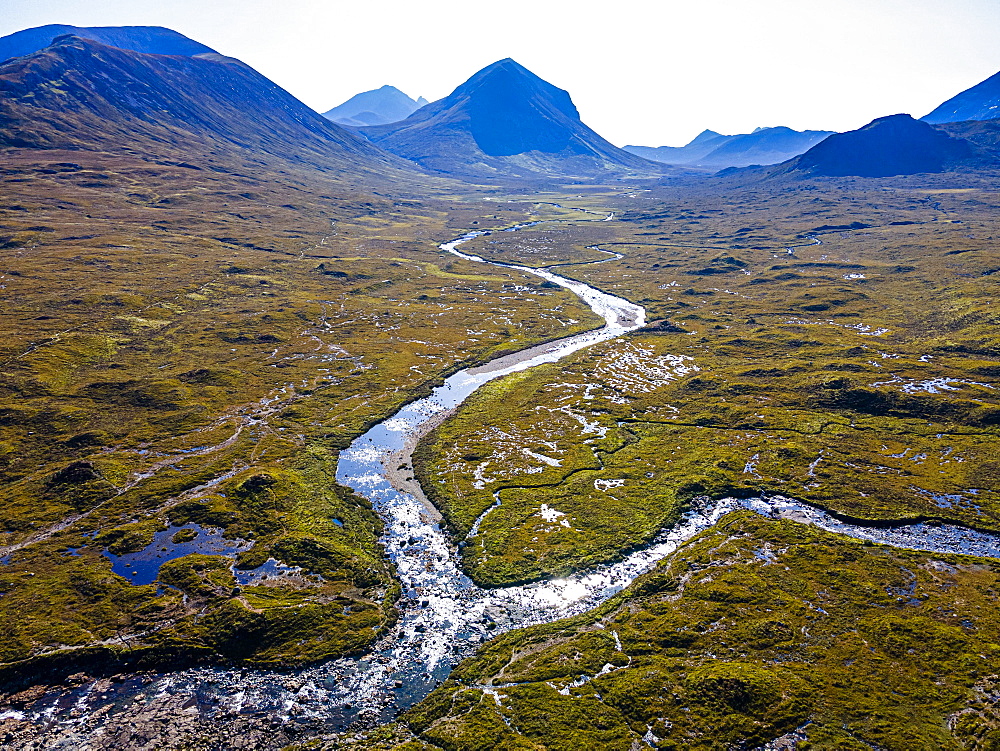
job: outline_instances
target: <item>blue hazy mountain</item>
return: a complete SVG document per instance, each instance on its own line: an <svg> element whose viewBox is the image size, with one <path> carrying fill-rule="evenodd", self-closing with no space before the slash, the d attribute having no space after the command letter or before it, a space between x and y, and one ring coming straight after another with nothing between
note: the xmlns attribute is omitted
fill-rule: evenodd
<svg viewBox="0 0 1000 751"><path fill-rule="evenodd" d="M958 94L940 105L922 119L930 123L943 123L963 121L980 121L1000 118L1000 73L997 73L976 85Z"/></svg>
<svg viewBox="0 0 1000 751"><path fill-rule="evenodd" d="M625 146L625 150L642 157L669 164L703 166L715 168L748 166L752 164L767 165L779 163L801 154L830 135L832 131L796 131L786 127L758 128L751 134L723 135L707 129L684 147L659 147Z"/></svg>
<svg viewBox="0 0 1000 751"><path fill-rule="evenodd" d="M393 86L385 85L378 89L359 93L340 105L324 113L323 116L339 124L357 127L388 124L405 119L418 109L428 103L422 96L415 100Z"/></svg>
<svg viewBox="0 0 1000 751"><path fill-rule="evenodd" d="M509 58L484 68L458 87L448 96L421 108L400 123L362 128L361 132L381 147L438 172L481 177L504 176L586 176L620 174L663 175L667 169L629 153L611 144L583 123L569 93L548 83Z"/></svg>
<svg viewBox="0 0 1000 751"><path fill-rule="evenodd" d="M148 54L156 54L190 56L215 52L216 51L175 31L161 27L132 26L116 27L78 27L66 25L53 24L15 32L0 39L0 62L39 51L49 46L57 36L70 35L93 40L105 45Z"/></svg>
<svg viewBox="0 0 1000 751"><path fill-rule="evenodd" d="M736 136L723 135L714 131L706 129L684 146L678 147L664 146L654 147L631 145L624 146L625 150L644 158L669 164L692 164Z"/></svg>
<svg viewBox="0 0 1000 751"><path fill-rule="evenodd" d="M819 176L851 176L876 177L948 171L954 169L996 166L996 157L964 138L955 137L940 129L904 113L876 119L860 129L830 136L800 156L790 161L782 172L796 172Z"/></svg>

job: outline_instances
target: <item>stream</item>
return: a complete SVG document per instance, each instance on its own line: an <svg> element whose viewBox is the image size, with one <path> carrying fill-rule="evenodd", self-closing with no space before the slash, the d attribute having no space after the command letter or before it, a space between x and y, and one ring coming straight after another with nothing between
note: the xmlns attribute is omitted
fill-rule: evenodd
<svg viewBox="0 0 1000 751"><path fill-rule="evenodd" d="M27 712L0 709L0 718L32 719L42 727L38 737L48 740L43 748L109 748L101 741L102 727L111 722L126 723L133 708L167 698L204 718L251 716L276 725L299 724L317 734L386 722L424 697L483 642L504 632L581 613L610 598L678 547L734 510L747 509L772 518L785 518L879 543L926 551L1000 557L1000 536L945 525L925 524L873 527L844 523L819 510L783 497L700 501L673 527L665 530L647 546L617 561L562 579L496 589L480 589L459 569L460 551L409 471L415 444L483 384L509 374L559 360L586 347L621 336L645 325L643 307L541 268L494 262L460 251L459 246L491 232L477 230L440 246L441 250L461 258L530 274L570 290L606 321L602 328L534 347L455 373L425 398L413 402L354 441L339 457L337 481L369 499L385 523L384 546L403 587L398 623L362 658L344 658L290 672L203 667L59 690L44 697Z"/></svg>

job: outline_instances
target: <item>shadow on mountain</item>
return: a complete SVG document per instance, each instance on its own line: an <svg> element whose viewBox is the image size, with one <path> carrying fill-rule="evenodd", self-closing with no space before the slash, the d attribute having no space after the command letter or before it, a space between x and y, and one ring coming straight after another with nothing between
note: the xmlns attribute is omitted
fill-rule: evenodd
<svg viewBox="0 0 1000 751"><path fill-rule="evenodd" d="M654 177L670 174L671 170L617 148L584 124L568 93L548 83L509 58L482 69L445 98L422 107L402 122L360 129L362 133L379 146L437 172L477 179L504 177L557 177L580 178Z"/></svg>

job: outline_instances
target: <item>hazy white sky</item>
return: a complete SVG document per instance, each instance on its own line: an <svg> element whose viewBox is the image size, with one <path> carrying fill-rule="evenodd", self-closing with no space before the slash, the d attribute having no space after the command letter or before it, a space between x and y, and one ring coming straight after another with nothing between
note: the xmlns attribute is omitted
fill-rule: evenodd
<svg viewBox="0 0 1000 751"><path fill-rule="evenodd" d="M572 95L585 122L616 144L680 145L705 128L730 134L765 126L843 130L858 127L878 116L905 111L921 117L947 98L1000 70L1000 0L651 0L647 2L590 2L586 0L504 0L487 3L451 0L0 0L0 35L43 24L166 26L246 62L321 112L362 91L390 83L414 97L441 98L478 69L509 56Z"/></svg>

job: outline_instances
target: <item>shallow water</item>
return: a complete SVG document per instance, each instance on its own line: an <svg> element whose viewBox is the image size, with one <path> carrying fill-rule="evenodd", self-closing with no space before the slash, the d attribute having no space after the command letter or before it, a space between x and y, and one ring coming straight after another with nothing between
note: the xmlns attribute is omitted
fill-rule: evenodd
<svg viewBox="0 0 1000 751"><path fill-rule="evenodd" d="M370 499L385 522L384 544L403 587L399 624L362 658L339 659L291 673L201 668L154 676L150 681L120 683L96 696L89 686L53 693L33 707L32 717L61 726L79 725L76 748L96 748L86 738L109 717L150 700L182 696L204 716L249 715L310 724L329 732L343 729L360 720L367 724L384 721L426 696L475 646L499 633L584 612L618 592L690 538L734 510L747 509L766 516L786 518L856 537L905 548L1000 557L1000 537L950 526L923 524L878 529L842 522L821 511L785 498L728 499L698 504L673 527L663 531L649 546L628 555L623 560L558 580L491 590L480 589L460 571L457 547L440 526L438 513L420 497L419 489L394 477L392 469L408 458L416 442L480 386L504 375L558 360L588 346L617 337L644 325L646 311L640 306L546 270L492 262L458 251L460 245L489 232L472 232L440 246L442 250L471 261L520 270L572 290L607 322L603 328L528 349L452 375L428 397L413 402L357 439L339 457L337 480ZM262 576L286 573L278 561L270 561L255 574ZM108 715L94 720L94 711L108 706Z"/></svg>
<svg viewBox="0 0 1000 751"><path fill-rule="evenodd" d="M141 551L116 555L105 549L102 554L112 562L112 571L137 586L152 584L157 578L162 565L171 560L193 554L232 556L251 547L252 543L242 540L231 540L223 538L223 530L214 528L204 528L195 523L189 523L182 526L173 526L154 534L153 540ZM192 530L196 536L190 540L182 542L174 542L173 537L182 530Z"/></svg>

